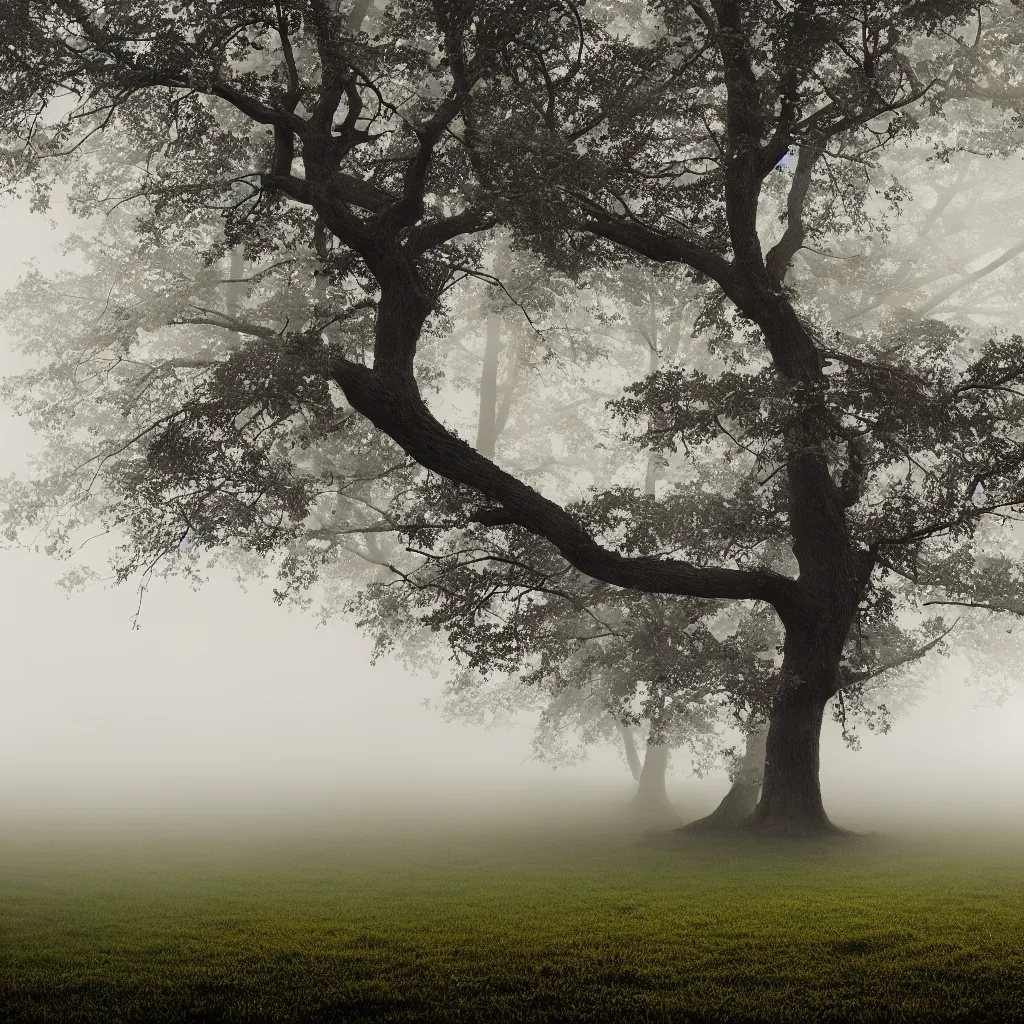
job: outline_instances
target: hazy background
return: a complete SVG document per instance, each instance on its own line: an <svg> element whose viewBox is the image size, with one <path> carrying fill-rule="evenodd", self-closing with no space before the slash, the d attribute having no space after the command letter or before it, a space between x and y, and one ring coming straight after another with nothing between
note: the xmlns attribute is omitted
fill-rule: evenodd
<svg viewBox="0 0 1024 1024"><path fill-rule="evenodd" d="M278 814L286 809L327 810L381 802L423 811L487 806L490 814L527 803L582 799L626 801L635 786L617 749L594 749L587 763L555 770L531 760L531 719L525 715L513 728L488 730L444 722L422 702L439 697L442 681L385 663L370 667L368 642L345 620L318 627L314 617L275 606L268 586L241 591L225 570L197 594L181 582L155 583L145 599L138 629L131 628L138 598L133 587L91 589L69 597L54 584L65 568L40 553L0 550L0 609L5 629L0 690L0 815L54 821L143 812L148 818L199 811L205 815ZM861 752L845 749L837 726L826 721L821 776L827 809L840 824L911 820L932 816L958 820L968 829L984 819L1024 821L1024 697L1016 693L1001 706L981 705L982 690L965 686L954 663L938 663L930 694L880 738L863 731ZM1 207L0 291L14 284L24 260L35 257L45 269L58 265L61 233L23 206ZM670 776L670 793L685 816L707 812L729 785L724 772L699 781L677 753ZM27 427L0 407L0 473L20 471L34 440ZM18 369L9 338L0 334L0 375Z"/></svg>

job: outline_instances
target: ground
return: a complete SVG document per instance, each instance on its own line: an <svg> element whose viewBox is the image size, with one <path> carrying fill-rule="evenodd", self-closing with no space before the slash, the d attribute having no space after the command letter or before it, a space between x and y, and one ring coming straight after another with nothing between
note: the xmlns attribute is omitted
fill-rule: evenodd
<svg viewBox="0 0 1024 1024"><path fill-rule="evenodd" d="M128 1022L453 1021L774 1021L1024 1021L1024 836L973 834L969 849L935 835L896 839L885 835L804 842L708 838L645 842L584 820L496 821L466 825L419 820L372 822L346 817L330 824L295 819L261 827L215 825L8 833L0 846L0 1020Z"/></svg>

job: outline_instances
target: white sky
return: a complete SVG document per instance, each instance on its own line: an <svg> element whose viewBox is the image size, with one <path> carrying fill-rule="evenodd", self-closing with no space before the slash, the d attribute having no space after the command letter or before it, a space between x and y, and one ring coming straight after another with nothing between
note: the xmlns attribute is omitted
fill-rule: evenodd
<svg viewBox="0 0 1024 1024"><path fill-rule="evenodd" d="M94 588L70 598L54 585L63 568L39 553L0 550L0 608L6 628L0 687L0 811L33 808L64 814L99 807L276 807L389 794L456 807L463 802L518 800L589 790L625 800L633 787L624 764L613 749L595 750L587 764L556 771L530 760L530 722L492 731L442 721L421 702L439 696L440 682L388 664L370 667L368 642L345 620L318 628L314 619L273 605L268 588L241 592L225 572L197 594L181 583L155 583L146 598L139 630L132 630L135 590ZM975 706L981 697L940 667L933 694L897 722L889 737L865 736L861 753L846 751L835 726L826 722L822 761L823 790L834 819L855 824L875 805L898 817L951 808L974 819L989 813L1019 818L1024 810L1024 698L1017 694L1001 707ZM25 259L36 257L47 268L59 258L59 235L23 206L0 207L0 290L13 284ZM699 813L712 807L728 785L724 773L700 782L679 758L671 789L682 809ZM28 427L0 409L0 473L18 471L33 441ZM0 374L18 366L8 339L0 335Z"/></svg>

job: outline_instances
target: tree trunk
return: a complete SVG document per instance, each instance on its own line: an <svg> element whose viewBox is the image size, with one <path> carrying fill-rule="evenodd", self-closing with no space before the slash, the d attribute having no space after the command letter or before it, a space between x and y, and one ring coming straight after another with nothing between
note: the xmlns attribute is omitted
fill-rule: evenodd
<svg viewBox="0 0 1024 1024"><path fill-rule="evenodd" d="M233 316L237 316L242 302L246 294L246 285L242 280L245 274L245 263L243 247L239 244L232 248L230 259L229 282L226 289L226 304L228 313Z"/></svg>
<svg viewBox="0 0 1024 1024"><path fill-rule="evenodd" d="M350 9L345 22L347 31L354 33L360 31L368 13L373 3L373 0L356 0Z"/></svg>
<svg viewBox="0 0 1024 1024"><path fill-rule="evenodd" d="M637 790L630 804L630 810L647 818L660 820L667 819L678 820L678 815L667 794L666 779L670 748L666 745L649 744L646 750Z"/></svg>
<svg viewBox="0 0 1024 1024"><path fill-rule="evenodd" d="M649 332L646 338L649 350L648 373L654 375L660 368L660 352L658 347L657 318L654 303L652 298ZM659 462L659 456L653 448L648 452L645 477L644 490L644 495L655 496L658 476Z"/></svg>
<svg viewBox="0 0 1024 1024"><path fill-rule="evenodd" d="M744 755L729 790L718 806L711 814L687 824L683 830L692 832L715 831L738 827L751 817L757 805L763 777L768 728L763 726L747 734Z"/></svg>
<svg viewBox="0 0 1024 1024"><path fill-rule="evenodd" d="M777 696L769 724L761 798L748 824L758 830L796 834L838 832L828 819L822 803L819 779L819 747L823 712L827 700L820 688L796 680L796 685L785 688Z"/></svg>
<svg viewBox="0 0 1024 1024"><path fill-rule="evenodd" d="M485 349L480 384L480 401L478 419L477 449L480 454L489 459L494 460L497 437L498 397L498 368L501 349L501 321L494 315L487 317Z"/></svg>
<svg viewBox="0 0 1024 1024"><path fill-rule="evenodd" d="M509 341L503 347L508 357L504 378L504 382L501 388L494 423L494 431L496 439L501 437L507 425L515 395L519 373L519 355L520 341L518 335L513 328Z"/></svg>
<svg viewBox="0 0 1024 1024"><path fill-rule="evenodd" d="M630 728L625 727L616 719L616 726L622 740L628 765L634 780L639 782L642 772L642 766L638 754L634 737Z"/></svg>

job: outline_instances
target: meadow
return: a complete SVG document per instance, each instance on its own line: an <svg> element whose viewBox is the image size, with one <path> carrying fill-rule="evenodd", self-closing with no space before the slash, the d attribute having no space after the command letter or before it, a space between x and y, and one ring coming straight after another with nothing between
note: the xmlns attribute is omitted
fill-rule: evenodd
<svg viewBox="0 0 1024 1024"><path fill-rule="evenodd" d="M494 1021L653 1022L1024 1021L1024 836L975 834L958 844L941 831L896 837L884 834L810 842L646 838L584 814L511 815L464 821L339 813L338 820L218 821L9 829L0 845L0 1019L5 1021L158 1022Z"/></svg>

